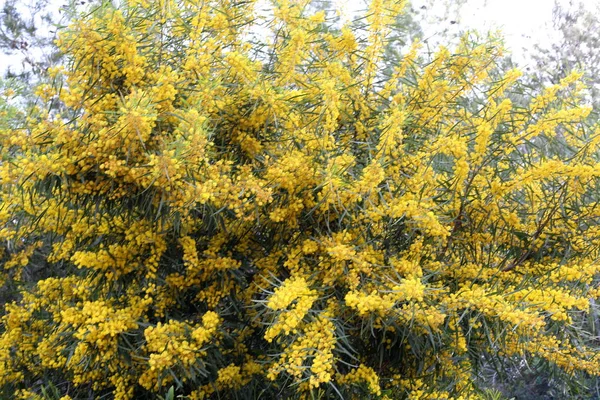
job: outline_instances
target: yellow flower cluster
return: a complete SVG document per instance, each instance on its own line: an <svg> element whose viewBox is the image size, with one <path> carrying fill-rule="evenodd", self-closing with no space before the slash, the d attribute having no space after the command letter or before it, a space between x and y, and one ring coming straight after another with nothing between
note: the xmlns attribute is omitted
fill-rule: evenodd
<svg viewBox="0 0 600 400"><path fill-rule="evenodd" d="M338 377L337 381L341 384L349 383L352 384L365 383L367 386L369 391L377 396L381 396L381 389L379 379L379 377L375 371L371 368L362 364L357 368L352 370L348 373L342 376Z"/></svg>
<svg viewBox="0 0 600 400"><path fill-rule="evenodd" d="M323 383L327 383L332 380L334 371L334 358L333 351L336 344L335 327L326 315L321 315L314 321L306 325L299 337L285 347L281 356L269 369L267 376L272 380L276 379L279 374L283 371L287 372L297 383L308 378L308 389L319 387Z"/></svg>
<svg viewBox="0 0 600 400"><path fill-rule="evenodd" d="M272 310L286 310L278 314L277 320L265 331L264 338L269 342L282 333L288 335L295 332L298 327L311 308L318 296L316 291L309 288L305 279L301 277L294 277L286 280L280 287L276 288L274 293L268 300L267 307ZM288 310L293 301L296 303Z"/></svg>
<svg viewBox="0 0 600 400"><path fill-rule="evenodd" d="M217 314L213 312L207 312L202 318L202 325L195 327L191 326L181 321L170 321L165 324L158 324L145 329L144 334L146 341L145 347L149 357L148 363L149 369L140 376L139 383L146 388L153 388L158 389L165 386L173 380L172 376L163 373L178 366L185 370L190 368L206 354L203 347L214 338L220 320ZM186 380L185 374L181 379Z"/></svg>
<svg viewBox="0 0 600 400"><path fill-rule="evenodd" d="M235 388L239 388L242 382L242 378L240 374L240 367L232 364L224 368L219 370L218 373L217 383L223 387Z"/></svg>
<svg viewBox="0 0 600 400"><path fill-rule="evenodd" d="M345 297L345 301L346 305L357 310L360 316L369 316L375 313L382 315L392 311L394 307L398 302L407 301L415 301L422 302L424 298L425 285L422 284L418 277L413 279L405 279L400 285L396 285L392 287L389 293L381 296L375 291L367 295L359 292L353 291L348 292Z"/></svg>

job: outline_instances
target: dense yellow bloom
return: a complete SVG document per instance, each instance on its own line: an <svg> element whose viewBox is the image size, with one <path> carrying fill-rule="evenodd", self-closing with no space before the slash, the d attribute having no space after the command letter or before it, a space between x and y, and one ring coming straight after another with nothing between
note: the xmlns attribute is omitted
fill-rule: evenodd
<svg viewBox="0 0 600 400"><path fill-rule="evenodd" d="M40 101L13 130L0 123L0 296L7 296L0 321L0 395L35 398L52 384L66 397L162 397L172 387L175 395L192 399L235 398L248 391L264 397L431 398L477 398L476 366L486 357L538 357L571 374L598 374L597 344L589 329L599 295L600 237L598 202L600 127L588 127L591 114L577 71L533 97L513 95L522 90L519 70L500 71L503 50L494 36L478 40L466 35L455 49L441 47L429 55L416 41L396 65L385 65L393 24L406 1L373 0L363 21L335 27L328 12L314 12L309 0L280 0L266 13L255 12L260 3L236 0L129 0L116 7L109 2L78 18L61 35L57 43L70 60L36 91Z"/></svg>

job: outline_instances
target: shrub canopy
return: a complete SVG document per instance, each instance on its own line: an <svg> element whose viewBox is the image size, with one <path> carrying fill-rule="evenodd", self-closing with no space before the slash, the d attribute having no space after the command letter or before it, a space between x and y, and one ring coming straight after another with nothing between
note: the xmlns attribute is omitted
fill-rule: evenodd
<svg viewBox="0 0 600 400"><path fill-rule="evenodd" d="M364 19L339 27L329 12L313 12L306 0L278 1L259 30L253 2L232 0L127 0L118 9L108 3L83 16L61 34L59 45L71 63L50 73L54 81L37 89L40 100L17 130L1 124L0 221L2 296L7 300L0 329L0 394L27 397L49 392L76 398L107 396L122 399L182 395L189 399L322 397L327 398L476 398L479 369L520 357L555 365L567 374L597 374L600 369L588 324L596 322L589 300L599 297L596 285L600 238L598 200L600 131L583 124L590 111L576 73L532 96L518 83L519 71L498 72L502 49L498 39L464 40L453 51L443 47L427 57L416 42L396 65L386 65L387 38L404 1L374 0Z"/></svg>

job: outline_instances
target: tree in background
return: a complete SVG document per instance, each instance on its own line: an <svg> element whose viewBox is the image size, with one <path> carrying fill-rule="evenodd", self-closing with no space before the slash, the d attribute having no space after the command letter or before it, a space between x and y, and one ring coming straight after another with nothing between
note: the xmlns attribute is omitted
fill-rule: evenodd
<svg viewBox="0 0 600 400"><path fill-rule="evenodd" d="M56 30L57 16L52 14L49 0L35 0L27 1L5 0L0 11L0 49L6 58L20 59L20 65L9 65L4 72L8 77L18 77L22 81L31 79L42 74L50 66L56 64L60 56L53 44Z"/></svg>
<svg viewBox="0 0 600 400"><path fill-rule="evenodd" d="M566 76L570 71L577 69L584 72L584 80L587 85L591 102L596 110L600 104L600 5L596 2L587 2L570 0L569 3L556 1L553 13L554 20L553 25L556 35L548 45L542 44L536 45L530 56L533 61L533 66L530 72L533 83L540 85L546 82L555 83Z"/></svg>
<svg viewBox="0 0 600 400"><path fill-rule="evenodd" d="M443 47L429 58L416 42L393 68L386 68L386 46L404 2L374 0L364 20L331 29L327 14L307 8L308 1L281 1L262 23L249 1L131 0L117 8L108 2L76 20L58 41L69 63L47 71L52 83L37 87L39 101L21 126L0 125L0 230L2 283L13 299L3 308L0 329L0 394L5 397L35 398L47 393L68 398L208 398L472 398L482 394L476 376L483 365L501 366L516 357L539 360L555 367L567 398L577 393L579 379L600 373L596 339L587 328L593 312L589 299L599 298L597 261L600 251L598 145L597 127L590 127L579 74L570 74L514 107L508 92L521 92L518 70L497 74L503 50L495 37L477 43L465 36L453 51ZM246 32L258 22L270 33L260 42Z"/></svg>

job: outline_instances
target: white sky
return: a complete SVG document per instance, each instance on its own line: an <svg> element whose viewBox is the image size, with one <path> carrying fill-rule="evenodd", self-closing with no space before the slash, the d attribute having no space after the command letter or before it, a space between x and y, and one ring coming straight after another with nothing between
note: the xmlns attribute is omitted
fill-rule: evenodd
<svg viewBox="0 0 600 400"><path fill-rule="evenodd" d="M551 39L552 33L552 13L554 5L554 0L470 0L463 8L464 12L461 16L461 23L468 27L480 30L499 28L503 33L507 46L512 50L514 58L520 62L524 62L526 58L522 49L532 48L535 43L548 43Z"/></svg>
<svg viewBox="0 0 600 400"><path fill-rule="evenodd" d="M512 51L514 60L522 64L527 64L527 49L531 49L535 43L549 43L555 36L552 27L552 11L554 7L554 0L463 0L467 2L459 8L451 6L457 1L449 0L450 10L445 7L446 0L434 0L435 6L431 9L432 0L411 0L414 9L418 9L422 6L427 6L428 24L422 26L426 38L435 43L445 43L441 32L457 33L461 30L476 30L482 32L500 29L504 37L507 47ZM366 0L333 0L348 16L366 7ZM585 4L595 5L600 4L600 0L584 0ZM561 4L566 4L569 0L559 0ZM455 13L458 8L461 14ZM451 21L457 22L452 25Z"/></svg>
<svg viewBox="0 0 600 400"><path fill-rule="evenodd" d="M443 0L437 0L433 9L428 9L427 14L431 16L429 24L422 27L426 35L434 44L440 42L441 34L446 28L450 32L457 32L461 29L475 29L480 31L502 29L507 45L512 51L514 59L521 64L526 64L527 60L526 53L522 48L531 48L534 43L549 43L553 34L551 27L552 15L554 0L466 0L466 4L462 6L460 15L444 15ZM333 0L349 17L358 10L365 9L366 0ZM10 65L13 70L19 70L23 58L17 53L9 57L0 57L0 73L4 72ZM51 0L51 7L54 13L68 0ZM425 4L430 4L432 0L412 0L413 7L418 8ZM600 0L585 0L586 4L594 5L599 4ZM18 0L17 4L24 5L36 0ZM0 0L0 7L4 5L5 0ZM456 24L450 24L454 20L458 20ZM442 24L438 18L442 16ZM569 0L560 0L564 2Z"/></svg>
<svg viewBox="0 0 600 400"><path fill-rule="evenodd" d="M527 63L524 49L531 48L536 43L548 43L554 35L552 31L552 13L554 5L554 0L465 0L466 4L459 8L461 12L457 16L456 9L450 8L449 15L444 15L447 11L444 0L433 1L436 5L430 10L431 0L411 0L414 9L418 9L422 6L427 6L428 24L422 27L424 31L424 36L434 42L438 42L444 29L452 33L460 30L471 29L482 32L500 29L505 39L506 44L512 51L515 60L521 63ZM333 0L347 15L352 15L357 11L365 8L366 0ZM586 3L599 4L600 0L585 0ZM448 0L449 5L456 2ZM569 0L560 0L563 4ZM453 25L451 21L458 22Z"/></svg>

